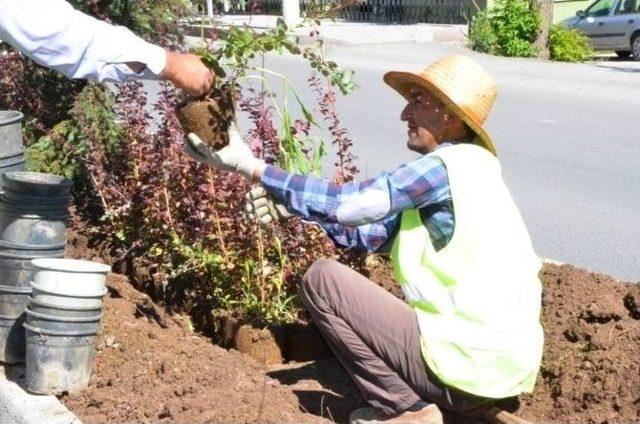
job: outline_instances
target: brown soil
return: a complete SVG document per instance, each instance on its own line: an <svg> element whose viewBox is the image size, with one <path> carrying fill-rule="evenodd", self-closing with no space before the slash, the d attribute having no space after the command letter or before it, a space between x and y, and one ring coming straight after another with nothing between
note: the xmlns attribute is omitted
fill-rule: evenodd
<svg viewBox="0 0 640 424"><path fill-rule="evenodd" d="M326 347L308 327L302 327L298 336L293 328L274 337L285 345L282 355L289 360L288 350L303 349L297 358L313 360L314 352L326 359L269 366L234 350L226 350L193 333L188 319L170 315L153 303L150 298L131 287L124 276L112 275L108 278L109 296L105 301L104 326L98 341L98 350L89 389L81 393L64 396L62 401L86 423L123 422L147 423L270 422L345 422L351 410L364 403L344 371L334 359L327 357ZM546 337L544 361L534 393L503 404L518 415L534 422L590 423L637 422L640 418L640 286L621 283L611 278L572 267L546 264L541 275L544 287L542 316ZM392 276L386 261L375 258L366 262L370 278L392 291ZM96 255L87 250L82 238L73 237L67 255L95 259ZM446 422L457 423L465 422L449 416ZM305 335L307 342L293 343Z"/></svg>
<svg viewBox="0 0 640 424"><path fill-rule="evenodd" d="M157 423L230 423L261 422L280 423L323 422L320 418L301 412L296 397L291 390L265 374L265 368L241 353L232 350L228 351L212 344L208 340L189 331L189 322L178 317L171 317L153 303L149 297L135 290L122 275L111 274L108 279L109 296L105 300L105 311L102 322L103 328L97 343L97 352L89 388L81 393L65 395L62 400L85 424L113 422Z"/></svg>
<svg viewBox="0 0 640 424"><path fill-rule="evenodd" d="M546 340L543 364L534 393L520 399L519 415L536 421L584 423L638 422L640 418L640 286L636 284L624 284L604 275L591 273L574 267L546 265L541 274L544 286L543 299L543 322Z"/></svg>
<svg viewBox="0 0 640 424"><path fill-rule="evenodd" d="M178 116L185 132L185 134L194 133L208 145L218 151L229 143L228 129L234 119L234 114L235 108L233 94L229 85L224 85L204 99L195 101L190 101L179 107Z"/></svg>

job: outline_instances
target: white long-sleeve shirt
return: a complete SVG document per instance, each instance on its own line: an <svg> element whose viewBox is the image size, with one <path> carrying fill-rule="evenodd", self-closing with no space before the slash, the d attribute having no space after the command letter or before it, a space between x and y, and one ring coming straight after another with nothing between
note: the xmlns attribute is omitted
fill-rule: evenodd
<svg viewBox="0 0 640 424"><path fill-rule="evenodd" d="M7 42L41 65L60 71L70 78L80 78L101 81L122 82L132 78L160 76L166 64L166 50L148 42L137 36L125 27L111 25L75 10L66 0L0 0L0 40ZM139 62L147 67L143 72L137 73L127 66L126 62Z"/></svg>

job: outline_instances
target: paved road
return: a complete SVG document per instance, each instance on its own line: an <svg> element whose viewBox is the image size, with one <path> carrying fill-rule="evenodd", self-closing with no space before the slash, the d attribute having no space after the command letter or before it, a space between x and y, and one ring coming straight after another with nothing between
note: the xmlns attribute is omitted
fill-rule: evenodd
<svg viewBox="0 0 640 424"><path fill-rule="evenodd" d="M403 104L400 97L381 83L382 74L388 69L417 70L444 54L456 52L471 55L495 74L499 87L499 96L487 125L497 144L506 180L528 225L537 251L542 256L603 272L624 280L640 281L640 141L640 65L632 62L604 61L587 64L562 64L529 59L508 59L472 53L457 44L437 43L403 43L399 44L335 46L329 56L341 65L355 70L359 89L352 95L339 101L341 116L353 139L363 177L394 167L415 156L405 148L406 128L398 117ZM292 75L292 82L310 105L314 97L306 92L306 78L309 74L305 65L298 58L275 56L267 59L267 68Z"/></svg>

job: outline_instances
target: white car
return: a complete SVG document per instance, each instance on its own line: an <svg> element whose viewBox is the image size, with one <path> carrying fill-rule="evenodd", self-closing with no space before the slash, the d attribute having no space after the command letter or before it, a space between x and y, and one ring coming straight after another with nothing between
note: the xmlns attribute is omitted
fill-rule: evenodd
<svg viewBox="0 0 640 424"><path fill-rule="evenodd" d="M621 57L633 56L634 60L640 61L640 0L597 0L584 11L579 10L574 17L565 20L561 23L568 27L577 29L585 33L589 38L594 50L609 50L614 51Z"/></svg>

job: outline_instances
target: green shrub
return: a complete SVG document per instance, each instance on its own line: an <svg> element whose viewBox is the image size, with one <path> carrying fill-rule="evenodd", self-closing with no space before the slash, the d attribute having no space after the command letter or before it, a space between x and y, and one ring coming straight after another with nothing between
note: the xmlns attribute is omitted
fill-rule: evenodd
<svg viewBox="0 0 640 424"><path fill-rule="evenodd" d="M65 120L56 125L49 133L41 137L26 149L26 167L28 171L36 172L51 173L73 179L77 172L77 161L75 155L70 155L64 145L68 142L72 145L73 141L77 140L78 131L76 126L72 120Z"/></svg>
<svg viewBox="0 0 640 424"><path fill-rule="evenodd" d="M490 17L486 11L483 11L476 14L473 19L469 32L469 37L472 49L480 52L493 54L497 52L498 48L498 40L496 35L493 30Z"/></svg>
<svg viewBox="0 0 640 424"><path fill-rule="evenodd" d="M116 121L116 116L113 111L115 101L113 95L98 84L88 84L77 96L71 114L71 118L58 123L46 134L40 137L26 148L26 164L28 171L50 173L78 180L81 176L82 172L79 158L86 154L90 148L86 137L98 132L107 145L109 152L115 151L122 131ZM80 118L86 122L79 122ZM84 130L80 127L84 123Z"/></svg>
<svg viewBox="0 0 640 424"><path fill-rule="evenodd" d="M495 4L491 9L477 14L474 18L470 29L469 36L473 50L506 56L523 57L535 56L537 52L533 44L540 30L541 19L538 9L531 6L528 0L496 0Z"/></svg>
<svg viewBox="0 0 640 424"><path fill-rule="evenodd" d="M550 57L552 60L569 62L583 62L590 59L593 55L593 51L586 36L578 30L570 29L560 25L554 25L550 31L549 36L549 47Z"/></svg>
<svg viewBox="0 0 640 424"><path fill-rule="evenodd" d="M490 18L492 27L497 39L499 49L498 53L504 56L525 57L535 56L537 52L533 44L539 32L541 23L541 18L537 8L532 8L528 0L496 0L494 7L490 11Z"/></svg>

